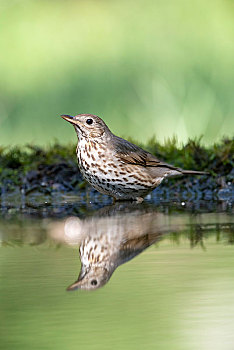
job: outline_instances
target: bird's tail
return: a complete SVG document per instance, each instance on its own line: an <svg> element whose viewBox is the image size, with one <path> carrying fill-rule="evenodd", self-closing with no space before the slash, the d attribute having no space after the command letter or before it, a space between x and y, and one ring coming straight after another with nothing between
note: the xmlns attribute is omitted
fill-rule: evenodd
<svg viewBox="0 0 234 350"><path fill-rule="evenodd" d="M186 175L210 175L210 174L209 172L201 171L186 170L182 170L182 173Z"/></svg>

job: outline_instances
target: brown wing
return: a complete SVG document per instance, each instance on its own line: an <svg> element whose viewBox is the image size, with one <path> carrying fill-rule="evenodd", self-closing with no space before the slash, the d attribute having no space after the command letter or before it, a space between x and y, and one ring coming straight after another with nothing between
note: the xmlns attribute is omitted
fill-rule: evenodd
<svg viewBox="0 0 234 350"><path fill-rule="evenodd" d="M119 265L123 264L132 259L136 256L142 252L147 248L161 239L162 235L161 233L150 233L143 236L142 236L131 239L127 241L122 244L121 245L119 252L118 261L118 265Z"/></svg>
<svg viewBox="0 0 234 350"><path fill-rule="evenodd" d="M114 140L113 141L116 153L116 157L117 157L123 162L127 164L137 165L145 167L161 167L180 171L180 169L166 163L162 162L159 160L154 156L148 152L137 146L123 139L116 136L114 136Z"/></svg>

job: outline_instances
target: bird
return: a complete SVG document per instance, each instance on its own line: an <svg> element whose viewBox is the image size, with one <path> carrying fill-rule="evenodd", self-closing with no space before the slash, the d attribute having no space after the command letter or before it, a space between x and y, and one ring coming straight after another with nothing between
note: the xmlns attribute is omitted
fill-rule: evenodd
<svg viewBox="0 0 234 350"><path fill-rule="evenodd" d="M81 220L77 217L71 217L66 219L65 230L69 227L68 235L72 232L73 242L76 236L79 244L79 255L81 263L81 268L77 280L68 287L67 291L83 290L90 291L95 290L106 285L111 277L116 268L132 259L142 252L151 245L159 241L167 234L173 230L172 232L181 231L182 226L168 223L167 215L154 210L142 207L138 208L133 207L131 211L126 212L125 208L115 207L120 202L116 202L113 208L109 207L102 208L96 215ZM104 214L103 209L105 210L106 214ZM72 228L74 226L74 233Z"/></svg>
<svg viewBox="0 0 234 350"><path fill-rule="evenodd" d="M113 134L103 120L96 115L88 114L79 114L75 116L67 115L61 115L62 118L72 124L78 137L78 144L76 150L79 168L85 180L94 188L101 193L113 197L114 201L123 200L131 200L139 203L143 201L145 196L160 184L165 178L183 175L204 175L208 172L189 170L185 170L166 163L158 159L150 153L136 145L128 141Z"/></svg>

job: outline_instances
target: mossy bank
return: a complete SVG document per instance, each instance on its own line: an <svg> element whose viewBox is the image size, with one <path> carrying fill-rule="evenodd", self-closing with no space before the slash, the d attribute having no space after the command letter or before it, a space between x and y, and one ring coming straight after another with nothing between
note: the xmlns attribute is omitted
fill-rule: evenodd
<svg viewBox="0 0 234 350"><path fill-rule="evenodd" d="M161 184L155 191L156 196L190 199L195 198L208 200L216 198L220 199L227 198L231 200L233 191L234 165L234 140L226 138L212 146L207 147L203 146L200 140L190 140L183 146L179 146L176 139L169 140L163 145L152 138L146 145L139 145L156 156L161 160L185 169L202 170L210 172L210 176L186 176L166 181ZM22 147L0 148L0 194L22 192L27 196L33 193L40 193L50 195L56 192L76 194L90 192L95 193L83 180L78 168L74 144L63 146L55 142L53 145L46 147L40 147L29 145Z"/></svg>

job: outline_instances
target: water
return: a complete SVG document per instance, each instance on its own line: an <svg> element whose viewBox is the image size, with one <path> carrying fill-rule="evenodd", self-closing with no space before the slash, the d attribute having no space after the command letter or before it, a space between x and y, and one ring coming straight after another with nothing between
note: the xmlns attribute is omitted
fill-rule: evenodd
<svg viewBox="0 0 234 350"><path fill-rule="evenodd" d="M0 333L2 349L154 349L177 349L194 350L213 349L232 350L234 346L234 244L233 220L230 206L226 203L213 203L212 212L205 203L175 203L155 205L148 203L139 205L125 204L97 208L94 204L81 205L71 201L65 205L67 213L47 205L35 211L28 208L2 210L0 225L1 246L0 251ZM94 262L87 268L83 253L83 269L81 269L79 250L80 244L84 252L91 247L97 250L104 245L105 257L95 264L95 256L89 258ZM72 289L79 288L71 292L67 291L68 286ZM90 283L95 279L97 283Z"/></svg>

